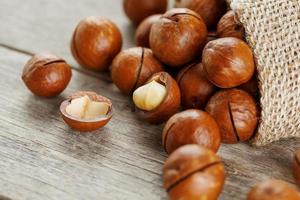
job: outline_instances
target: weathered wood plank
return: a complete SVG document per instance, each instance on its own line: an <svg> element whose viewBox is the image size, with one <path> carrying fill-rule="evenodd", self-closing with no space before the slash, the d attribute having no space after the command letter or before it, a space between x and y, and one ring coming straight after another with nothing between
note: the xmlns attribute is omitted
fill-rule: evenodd
<svg viewBox="0 0 300 200"><path fill-rule="evenodd" d="M62 196L66 199L94 199L98 197L102 199L140 199L147 195L150 199L158 199L165 195L161 187L161 167L165 156L162 152L160 142L160 127L150 126L147 130L130 110L130 101L118 93L111 83L99 80L74 71L71 85L63 95L55 99L41 99L30 94L23 85L20 79L21 68L29 57L10 51L0 49L1 76L5 77L0 80L1 93L0 102L1 106L0 111L0 194L16 199L54 199L58 199ZM113 99L116 110L113 120L104 129L88 134L75 133L64 124L59 115L59 105L64 96L80 89L94 90Z"/></svg>
<svg viewBox="0 0 300 200"><path fill-rule="evenodd" d="M69 42L73 29L81 18L91 15L101 15L109 17L118 24L124 36L124 48L133 46L133 28L122 13L121 0L108 1L104 0L89 0L78 2L67 0L39 1L31 0L25 1L14 0L10 1L0 1L0 17L1 21L0 32L0 43L22 50L20 52L0 48L0 92L0 194L13 199L81 199L112 199L165 199L166 195L162 188L161 175L161 168L166 156L163 152L160 140L161 126L152 126L141 121L131 111L131 104L128 98L120 94L110 81L107 75L100 75L88 72L77 67L69 52ZM290 167L291 156L300 143L300 139L290 139L258 149L245 144L231 145L223 145L219 153L224 159L228 175L224 191L220 199L244 199L250 187L258 181L270 177L282 179L293 183ZM20 79L22 67L29 57L23 53L33 53L42 51L49 51L65 58L77 68L70 85L64 93L58 98L47 100L35 97L26 90ZM67 127L60 118L58 108L60 103L68 94L81 89L93 90L111 98L114 104L116 112L112 121L105 128L94 133L82 134L74 132Z"/></svg>
<svg viewBox="0 0 300 200"><path fill-rule="evenodd" d="M0 79L1 94L0 101L1 106L0 111L0 194L16 199L56 199L62 196L66 199L93 199L99 196L103 199L154 199L165 198L161 181L161 169L165 156L161 147L160 137L161 127L152 126L141 121L130 111L130 101L119 93L113 85L109 82L75 72L70 86L58 99L41 99L30 94L23 85L20 79L21 70L28 57L8 50L0 49L0 56L1 68L0 75L6 78ZM228 175L226 185L221 199L243 199L251 186L262 179L271 177L293 182L290 169L290 162L293 151L300 142L296 139L292 139L258 149L245 144L231 145L223 145L219 153L224 159ZM83 88L89 90L95 90L113 99L116 110L113 120L104 129L88 134L79 134L69 129L60 118L58 109L59 104L66 95Z"/></svg>
<svg viewBox="0 0 300 200"><path fill-rule="evenodd" d="M21 0L14 0L12 1L0 1L0 16L1 22L0 33L0 42L14 47L34 53L39 52L50 52L62 56L69 61L75 66L78 66L70 54L69 45L74 29L80 20L88 16L99 15L107 17L116 23L122 32L123 38L123 48L127 48L134 45L133 39L134 29L123 13L122 4L122 0L115 0L111 1L103 0L89 0L81 1L63 0L65 1L58 0L48 1L44 0L38 1L34 0L30 0L25 3Z"/></svg>

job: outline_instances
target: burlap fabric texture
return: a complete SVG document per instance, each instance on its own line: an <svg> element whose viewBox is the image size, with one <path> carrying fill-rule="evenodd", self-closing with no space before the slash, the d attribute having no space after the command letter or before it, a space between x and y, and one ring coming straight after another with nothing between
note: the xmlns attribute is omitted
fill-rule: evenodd
<svg viewBox="0 0 300 200"><path fill-rule="evenodd" d="M246 36L248 44L252 47L254 53L257 66L261 97L260 102L262 110L261 117L257 133L254 139L253 144L260 146L265 145L283 138L296 137L300 137L300 0L228 0L231 8L235 11L238 19L244 26L246 30Z"/></svg>

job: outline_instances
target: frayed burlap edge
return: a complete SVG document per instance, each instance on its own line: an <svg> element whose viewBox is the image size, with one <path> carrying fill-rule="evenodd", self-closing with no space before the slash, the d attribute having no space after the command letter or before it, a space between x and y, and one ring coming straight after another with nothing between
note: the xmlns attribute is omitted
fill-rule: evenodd
<svg viewBox="0 0 300 200"><path fill-rule="evenodd" d="M228 0L230 6L235 12L240 22L244 25L246 32L246 40L253 50L255 57L258 72L259 86L261 97L260 102L262 110L258 131L253 141L253 145L260 146L265 145L283 138L296 137L300 137L300 0Z"/></svg>

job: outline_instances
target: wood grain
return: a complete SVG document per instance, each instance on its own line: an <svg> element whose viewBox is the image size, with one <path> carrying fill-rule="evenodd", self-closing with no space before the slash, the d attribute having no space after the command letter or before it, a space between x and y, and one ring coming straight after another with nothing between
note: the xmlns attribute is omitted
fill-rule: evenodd
<svg viewBox="0 0 300 200"><path fill-rule="evenodd" d="M111 82L107 73L101 75L84 70L75 63L69 51L69 42L73 29L81 18L91 15L102 15L110 18L117 23L122 31L124 39L124 48L134 46L133 39L134 28L123 15L121 0L87 0L83 1L59 0L45 1L29 0L25 2L20 0L0 1L0 44L4 44L0 48L0 106L0 195L0 199L66 199L150 199L166 199L166 194L162 188L161 169L166 156L161 146L161 132L162 126L155 126L144 123L131 111L132 106L129 98L122 95ZM224 160L228 174L225 187L220 199L226 200L239 199L245 199L246 194L255 183L267 178L276 178L285 180L293 184L290 164L293 153L300 143L299 139L286 140L261 148L254 148L247 144L227 145L222 145L219 154ZM73 78L67 90L59 97L52 99L44 99L33 96L25 87L20 78L22 69L30 54L42 51L51 52L67 59L73 66ZM70 130L64 123L59 115L59 104L66 96L78 90L92 90L112 99L115 109L115 113L111 122L104 128L93 133L83 134Z"/></svg>
<svg viewBox="0 0 300 200"><path fill-rule="evenodd" d="M116 23L118 27L122 30L123 39L123 47L127 48L134 45L134 27L124 15L122 5L122 0L83 0L75 2L71 0L54 0L50 1L44 0L30 0L25 3L21 0L5 0L0 2L0 15L1 23L0 32L6 34L0 34L0 42L7 45L34 53L39 52L50 52L57 55L62 56L66 59L73 65L77 67L77 65L70 53L69 45L73 32L79 21L88 16L92 16L99 15L107 17Z"/></svg>
<svg viewBox="0 0 300 200"><path fill-rule="evenodd" d="M100 195L102 199L139 199L145 195L157 199L164 195L161 186L160 174L162 163L165 158L160 143L160 127L145 126L130 110L130 101L125 97L121 96L114 86L109 82L104 81L73 71L73 78L70 87L59 97L55 99L44 99L32 96L23 85L20 79L21 68L29 57L10 51L0 49L1 71L1 76L6 78L0 80L1 90L1 99L0 118L1 122L0 131L0 193L11 198L22 199L28 195L29 199L58 199L62 194L65 199L94 199ZM67 95L80 89L92 90L102 94L112 99L116 111L113 119L104 129L88 134L80 134L69 129L63 122L59 114L59 104Z"/></svg>

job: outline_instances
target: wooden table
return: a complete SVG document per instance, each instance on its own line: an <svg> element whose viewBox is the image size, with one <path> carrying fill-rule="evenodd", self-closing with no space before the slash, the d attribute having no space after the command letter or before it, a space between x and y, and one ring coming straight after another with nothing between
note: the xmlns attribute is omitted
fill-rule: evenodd
<svg viewBox="0 0 300 200"><path fill-rule="evenodd" d="M84 0L79 1L65 0L0 0L0 7L0 106L0 189L1 199L9 198L14 199L73 199L119 199L142 200L166 199L166 195L162 187L161 171L166 155L161 146L161 132L162 126L152 126L141 121L131 110L130 98L122 95L111 82L108 74L99 74L87 71L79 67L70 54L69 43L73 31L78 22L84 17L92 15L100 15L108 17L117 23L123 34L124 42L123 48L134 46L133 36L134 28L123 14L121 0ZM249 144L223 145L218 153L224 160L228 174L225 187L220 199L228 200L237 199L245 199L247 191L257 182L270 177L281 179L293 183L290 166L292 155L300 140L290 139L261 148L253 148ZM92 90L102 94L112 99L115 109L115 114L111 122L103 129L93 133L83 134L70 130L61 119L59 112L59 104L66 96L78 90ZM73 78L68 88L59 97L51 99L45 99L33 96L25 87L21 80L22 68L31 55L40 52L49 52L64 57L73 67Z"/></svg>

